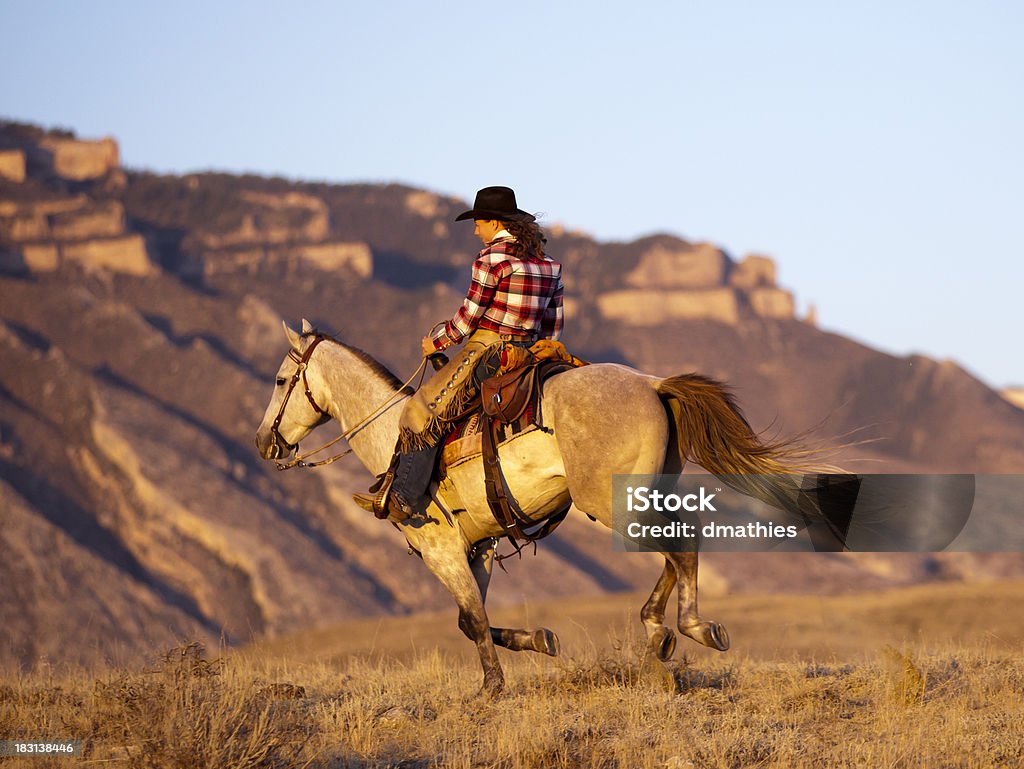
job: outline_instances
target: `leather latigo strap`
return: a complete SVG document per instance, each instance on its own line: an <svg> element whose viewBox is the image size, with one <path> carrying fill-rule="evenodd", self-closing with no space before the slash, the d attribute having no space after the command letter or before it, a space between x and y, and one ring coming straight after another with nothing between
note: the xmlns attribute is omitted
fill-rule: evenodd
<svg viewBox="0 0 1024 769"><path fill-rule="evenodd" d="M511 540L517 552L521 550L520 539L526 543L535 542L551 534L567 515L569 506L544 520L539 529L529 533L524 532L522 527L534 525L523 512L514 498L508 493L500 465L495 434L498 426L492 418L485 416L483 421L481 438L482 442L485 489L488 503L492 513Z"/></svg>
<svg viewBox="0 0 1024 769"><path fill-rule="evenodd" d="M486 497L492 513L505 531L510 535L514 542L525 537L518 524L517 517L504 487L504 481L497 449L495 436L496 426L491 418L485 416L481 438L482 442L484 475Z"/></svg>

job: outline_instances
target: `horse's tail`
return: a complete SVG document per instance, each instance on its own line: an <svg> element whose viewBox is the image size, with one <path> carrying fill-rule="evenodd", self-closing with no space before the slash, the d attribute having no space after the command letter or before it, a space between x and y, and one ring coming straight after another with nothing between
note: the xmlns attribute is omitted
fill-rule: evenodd
<svg viewBox="0 0 1024 769"><path fill-rule="evenodd" d="M672 416L680 463L692 462L719 477L728 485L743 493L762 500L773 507L804 515L810 512L817 513L816 505L801 504L801 482L803 474L843 472L837 468L814 462L815 452L796 440L765 440L753 431L731 394L724 385L710 378L695 374L686 374L666 378L657 383L656 389Z"/></svg>

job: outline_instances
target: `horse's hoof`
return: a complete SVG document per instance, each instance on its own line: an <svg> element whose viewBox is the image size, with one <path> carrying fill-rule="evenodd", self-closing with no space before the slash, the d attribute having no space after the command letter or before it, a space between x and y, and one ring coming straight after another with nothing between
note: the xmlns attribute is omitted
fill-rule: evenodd
<svg viewBox="0 0 1024 769"><path fill-rule="evenodd" d="M546 628L541 628L534 633L534 650L556 658L560 652L560 643L556 634L552 631Z"/></svg>
<svg viewBox="0 0 1024 769"><path fill-rule="evenodd" d="M655 630L648 640L648 649L650 653L654 654L656 658L662 661L668 661L673 657L676 646L676 638L674 633L669 627L661 626Z"/></svg>
<svg viewBox="0 0 1024 769"><path fill-rule="evenodd" d="M729 649L730 645L730 640L728 632L724 626L716 622L711 622L709 625L709 632L711 643L710 645L720 651L725 651Z"/></svg>
<svg viewBox="0 0 1024 769"><path fill-rule="evenodd" d="M680 629L682 633L708 647L724 652L730 648L730 637L724 626L716 622L703 622L693 626Z"/></svg>

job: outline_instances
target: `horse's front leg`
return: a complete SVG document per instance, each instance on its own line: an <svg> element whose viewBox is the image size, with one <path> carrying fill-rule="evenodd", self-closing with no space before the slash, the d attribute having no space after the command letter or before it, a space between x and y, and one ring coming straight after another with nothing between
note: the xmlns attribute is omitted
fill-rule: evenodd
<svg viewBox="0 0 1024 769"><path fill-rule="evenodd" d="M532 651L554 656L559 655L560 647L557 635L548 628L540 628L536 630L490 627L490 634L494 644L512 651ZM478 545L470 563L470 567L476 579L482 600L485 601L492 570L497 540L492 540L484 544Z"/></svg>
<svg viewBox="0 0 1024 769"><path fill-rule="evenodd" d="M459 626L463 633L476 644L484 674L483 693L493 696L501 692L504 686L504 677L497 655L488 618L484 607L483 596L468 562L466 549L457 529L450 526L443 516L439 515L440 520L417 522L415 535L408 537L420 551L424 563L451 593L459 608Z"/></svg>

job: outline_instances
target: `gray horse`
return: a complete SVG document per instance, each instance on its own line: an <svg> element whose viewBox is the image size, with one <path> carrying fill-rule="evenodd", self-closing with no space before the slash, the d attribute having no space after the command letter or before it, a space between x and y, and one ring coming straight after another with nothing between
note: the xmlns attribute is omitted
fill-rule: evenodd
<svg viewBox="0 0 1024 769"><path fill-rule="evenodd" d="M656 378L618 364L593 364L561 373L545 383L541 405L545 430L528 431L499 445L502 467L510 492L533 521L571 506L611 528L612 475L678 473L689 460L745 492L779 507L792 508L792 489L774 488L766 477L797 473L805 455L795 444L763 442L756 436L727 392L717 382L695 375ZM393 374L368 354L314 331L304 319L301 334L284 325L291 349L278 370L275 390L255 439L264 459L287 458L313 429L333 417L339 423L353 452L372 474L384 473L393 454L401 411L409 392ZM428 511L428 519L396 522L406 539L458 602L460 630L476 644L483 668L485 693L494 694L502 690L505 680L494 646L558 655L558 637L550 630L491 628L484 605L494 557L494 542L505 533L486 502L481 458L477 454L449 467ZM663 661L672 657L676 636L664 623L670 593L678 586L678 632L704 645L722 651L729 648L729 635L721 624L700 618L697 607L697 552L664 553L665 567L641 613L651 652ZM746 475L752 483L735 482Z"/></svg>

